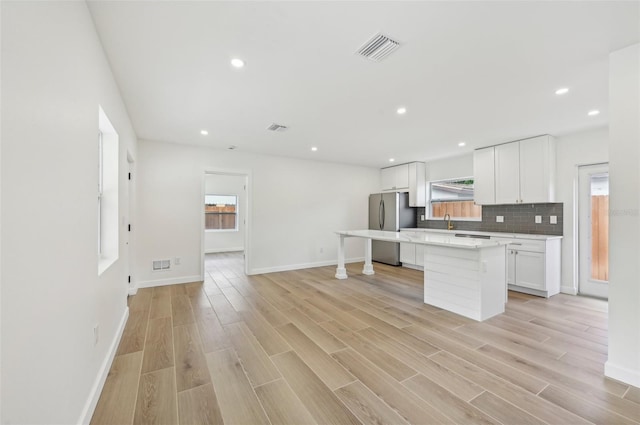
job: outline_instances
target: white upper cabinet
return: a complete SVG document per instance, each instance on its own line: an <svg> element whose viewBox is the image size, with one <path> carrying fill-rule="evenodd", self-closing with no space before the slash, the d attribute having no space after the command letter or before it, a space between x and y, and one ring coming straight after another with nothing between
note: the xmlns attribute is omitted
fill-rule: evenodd
<svg viewBox="0 0 640 425"><path fill-rule="evenodd" d="M519 176L520 182L520 203L536 203L555 202L555 196L556 155L555 144L555 140L550 136L547 135L520 141L520 172Z"/></svg>
<svg viewBox="0 0 640 425"><path fill-rule="evenodd" d="M555 141L551 136L545 135L537 137L476 150L474 155L475 203L480 204L506 204L555 202Z"/></svg>
<svg viewBox="0 0 640 425"><path fill-rule="evenodd" d="M409 207L424 207L426 204L426 177L425 164L420 162L412 162L414 163L405 164L381 169L381 191L400 191L409 193Z"/></svg>
<svg viewBox="0 0 640 425"><path fill-rule="evenodd" d="M396 186L396 171L394 166L389 168L385 168L381 169L381 190L385 191L388 190L395 190Z"/></svg>
<svg viewBox="0 0 640 425"><path fill-rule="evenodd" d="M409 163L397 166L391 167L381 169L381 174L382 190L385 191L408 189L409 187Z"/></svg>
<svg viewBox="0 0 640 425"><path fill-rule="evenodd" d="M510 204L519 203L520 197L520 187L519 168L520 170L519 142L495 146L495 182L496 204Z"/></svg>
<svg viewBox="0 0 640 425"><path fill-rule="evenodd" d="M473 159L474 165L474 202L479 205L490 204L495 204L495 164L494 162L495 150L494 146L486 148L475 150Z"/></svg>
<svg viewBox="0 0 640 425"><path fill-rule="evenodd" d="M404 164L393 168L394 168L396 172L396 189L409 189L410 186L409 169L410 164Z"/></svg>

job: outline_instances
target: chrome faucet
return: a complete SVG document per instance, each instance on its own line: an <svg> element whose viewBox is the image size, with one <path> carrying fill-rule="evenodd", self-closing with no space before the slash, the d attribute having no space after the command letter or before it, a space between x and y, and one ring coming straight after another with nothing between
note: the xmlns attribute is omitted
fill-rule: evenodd
<svg viewBox="0 0 640 425"><path fill-rule="evenodd" d="M451 222L450 214L448 213L447 212L444 216L444 221L447 221L447 230L453 230L453 225Z"/></svg>

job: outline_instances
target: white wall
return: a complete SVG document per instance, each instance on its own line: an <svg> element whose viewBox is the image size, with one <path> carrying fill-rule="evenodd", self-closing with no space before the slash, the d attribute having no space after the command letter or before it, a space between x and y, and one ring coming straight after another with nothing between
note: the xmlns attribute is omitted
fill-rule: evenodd
<svg viewBox="0 0 640 425"><path fill-rule="evenodd" d="M157 142L139 141L137 214L138 230L135 235L138 253L133 277L139 286L146 286L181 282L200 279L202 270L200 253L201 247L202 194L203 174L205 170L246 171L250 172L247 257L250 274L317 265L334 264L337 260L337 237L333 232L337 230L366 228L368 224L368 194L379 191L379 169L315 161L300 160L199 147ZM151 260L162 258L171 258L181 256L181 265L170 271L151 272ZM362 258L364 254L362 241L350 240L347 244L347 258Z"/></svg>
<svg viewBox="0 0 640 425"><path fill-rule="evenodd" d="M244 219L246 214L247 206L245 194L245 176L239 175L207 174L205 180L205 194L234 195L238 198L238 204L236 208L237 214L237 230L221 230L223 231L209 230L205 231L205 253L237 251L242 251L244 247L245 230Z"/></svg>
<svg viewBox="0 0 640 425"><path fill-rule="evenodd" d="M608 360L605 366L605 375L640 387L640 166L640 43L610 54L609 66L609 95L610 139L609 151L610 159L610 273L609 296L609 345Z"/></svg>
<svg viewBox="0 0 640 425"><path fill-rule="evenodd" d="M122 257L98 278L97 237L97 212L98 104L102 106L120 135L121 193L125 193L125 156L128 148L135 154L136 138L96 33L85 2L1 2L2 57L1 129L2 147L2 240L1 259L2 293L1 325L2 353L1 382L2 424L72 424L87 419L85 413L91 414L96 389L109 358L110 350L127 312L126 298L127 288ZM93 324L99 324L100 342L94 347ZM120 211L126 211L126 199L120 198ZM124 242L122 226L119 240Z"/></svg>
<svg viewBox="0 0 640 425"><path fill-rule="evenodd" d="M577 229L578 201L577 197L578 179L578 166L607 162L609 157L608 128L604 127L562 136L556 137L556 201L564 203L563 210L562 268L561 285L561 291L565 293L576 294L578 289L578 246Z"/></svg>

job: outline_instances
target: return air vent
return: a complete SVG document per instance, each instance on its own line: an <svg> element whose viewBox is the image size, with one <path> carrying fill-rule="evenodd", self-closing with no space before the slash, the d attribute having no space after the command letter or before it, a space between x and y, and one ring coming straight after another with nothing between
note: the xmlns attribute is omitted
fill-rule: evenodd
<svg viewBox="0 0 640 425"><path fill-rule="evenodd" d="M275 123L272 123L271 125L267 127L267 130L277 132L283 132L287 130L289 128L286 126Z"/></svg>
<svg viewBox="0 0 640 425"><path fill-rule="evenodd" d="M152 270L155 271L170 270L171 268L171 262L168 258L167 260L153 260L152 263Z"/></svg>
<svg viewBox="0 0 640 425"><path fill-rule="evenodd" d="M364 44L356 53L375 62L379 62L383 60L400 46L400 43L383 34L380 33Z"/></svg>

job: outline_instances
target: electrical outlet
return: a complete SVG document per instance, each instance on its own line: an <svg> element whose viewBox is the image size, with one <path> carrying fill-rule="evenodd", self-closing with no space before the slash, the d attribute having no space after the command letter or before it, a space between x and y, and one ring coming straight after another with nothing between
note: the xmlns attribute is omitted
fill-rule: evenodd
<svg viewBox="0 0 640 425"><path fill-rule="evenodd" d="M550 224L557 224L557 216L550 216Z"/></svg>
<svg viewBox="0 0 640 425"><path fill-rule="evenodd" d="M176 265L176 266L181 264L181 257L175 257L174 261L174 265Z"/></svg>
<svg viewBox="0 0 640 425"><path fill-rule="evenodd" d="M94 346L98 344L99 340L99 324L95 324L93 328L94 338Z"/></svg>
<svg viewBox="0 0 640 425"><path fill-rule="evenodd" d="M535 223L537 224L541 224L542 222L542 216L540 215L536 215L535 218Z"/></svg>
<svg viewBox="0 0 640 425"><path fill-rule="evenodd" d="M496 216L496 222L501 223L505 222L504 221L504 216Z"/></svg>
<svg viewBox="0 0 640 425"><path fill-rule="evenodd" d="M425 215L424 214L420 216L421 221L425 221Z"/></svg>

